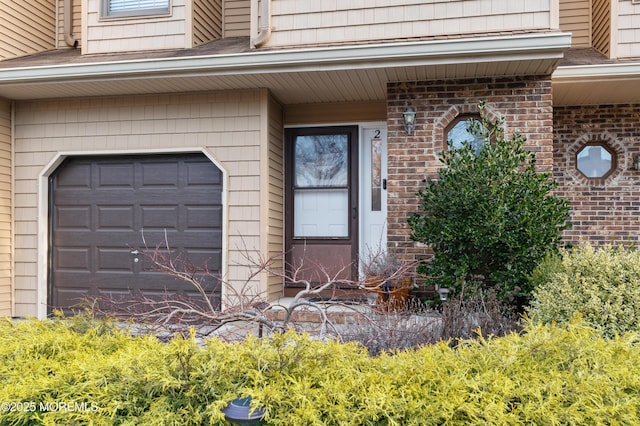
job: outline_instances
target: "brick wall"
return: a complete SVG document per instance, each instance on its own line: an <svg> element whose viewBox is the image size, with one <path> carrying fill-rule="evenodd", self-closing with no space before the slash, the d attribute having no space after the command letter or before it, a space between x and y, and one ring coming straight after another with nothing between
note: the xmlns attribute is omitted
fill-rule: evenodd
<svg viewBox="0 0 640 426"><path fill-rule="evenodd" d="M427 177L436 177L440 166L436 154L445 148L444 128L460 114L475 113L479 102L485 99L491 118L504 117L507 138L517 129L527 138L527 146L536 153L540 170L551 170L553 163L553 116L551 82L547 77L514 77L510 78L493 78L392 83L388 85L387 123L388 127L388 245L390 251L405 259L425 257L426 249L415 244L409 237L410 233L406 218L413 212L418 211L418 200L416 193L423 185L422 180ZM404 130L402 113L410 104L417 111L415 134L408 137Z"/></svg>
<svg viewBox="0 0 640 426"><path fill-rule="evenodd" d="M601 105L599 106L574 106L554 108L554 177L560 184L556 194L568 198L571 202L573 227L565 232L565 240L576 242L583 240L601 243L637 241L640 230L640 172L633 169L633 157L640 153L640 105ZM605 179L588 179L575 169L575 153L586 143L603 141L616 155L616 169Z"/></svg>

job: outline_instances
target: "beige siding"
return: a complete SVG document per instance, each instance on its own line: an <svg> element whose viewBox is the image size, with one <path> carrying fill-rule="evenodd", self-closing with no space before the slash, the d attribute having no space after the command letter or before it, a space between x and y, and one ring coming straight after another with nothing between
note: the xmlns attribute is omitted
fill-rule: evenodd
<svg viewBox="0 0 640 426"><path fill-rule="evenodd" d="M193 0L193 47L222 37L222 0Z"/></svg>
<svg viewBox="0 0 640 426"><path fill-rule="evenodd" d="M223 0L223 8L224 18L223 25L224 27L223 36L226 37L249 36L250 32L250 14L251 4L250 0Z"/></svg>
<svg viewBox="0 0 640 426"><path fill-rule="evenodd" d="M0 316L12 316L12 262L11 258L12 252L12 231L11 226L12 212L11 163L11 156L10 115L11 107L9 102L0 100Z"/></svg>
<svg viewBox="0 0 640 426"><path fill-rule="evenodd" d="M267 46L287 46L305 44L359 42L375 40L467 34L530 30L546 30L551 28L550 1L510 0L380 0L373 2L362 0L350 1L272 0L272 23L273 31Z"/></svg>
<svg viewBox="0 0 640 426"><path fill-rule="evenodd" d="M591 0L560 0L560 30L572 33L572 47L577 48L586 48L591 47Z"/></svg>
<svg viewBox="0 0 640 426"><path fill-rule="evenodd" d="M148 17L132 19L100 19L100 0L87 0L87 14L85 35L83 42L83 54L103 53L168 49L191 48L191 20L187 26L187 16L191 14L191 10L186 7L191 4L191 0L171 0L171 16Z"/></svg>
<svg viewBox="0 0 640 426"><path fill-rule="evenodd" d="M593 28L592 43L593 47L608 57L610 56L611 48L611 5L610 0L593 0Z"/></svg>
<svg viewBox="0 0 640 426"><path fill-rule="evenodd" d="M78 46L82 46L81 40L82 38L82 0L71 0L72 5L71 32L72 38L78 42ZM58 28L57 37L57 48L67 48L69 47L65 41L65 34L64 19L67 12L64 9L64 0L58 0L58 7L57 22Z"/></svg>
<svg viewBox="0 0 640 426"><path fill-rule="evenodd" d="M331 103L286 105L284 108L284 125L314 124L321 123L347 123L373 121L386 121L387 113L387 108L386 101L376 101L372 102Z"/></svg>
<svg viewBox="0 0 640 426"><path fill-rule="evenodd" d="M0 0L0 60L54 48L55 36L54 0L34 0L30 1Z"/></svg>
<svg viewBox="0 0 640 426"><path fill-rule="evenodd" d="M268 185L267 191L268 197L267 203L268 209L266 220L267 244L266 251L269 257L278 258L278 264L273 266L285 270L282 255L284 251L284 141L282 117L282 106L274 99L270 97L268 105L268 139L266 172ZM283 280L275 276L268 277L267 289L270 300L283 296Z"/></svg>
<svg viewBox="0 0 640 426"><path fill-rule="evenodd" d="M43 307L37 305L46 291L46 279L38 262L38 256L45 256L46 247L37 248L39 238L38 231L47 229L46 219L39 222L38 214L39 208L46 212L46 199L39 198L38 191L44 183L37 178L60 152L102 152L142 153L149 149L173 151L182 147L186 149L202 148L220 163L227 173L228 189L226 193L227 217L227 276L234 285L240 285L248 276L247 269L238 265L247 264L242 255L243 247L260 249L263 245L260 235L260 195L261 146L266 145L267 136L261 135L262 122L261 111L268 95L266 91L236 91L215 93L102 98L96 99L18 103L16 112L15 195L16 226L15 245L16 315L36 315Z"/></svg>
<svg viewBox="0 0 640 426"><path fill-rule="evenodd" d="M618 6L617 57L619 58L640 57L640 3L634 2L630 0L620 0Z"/></svg>

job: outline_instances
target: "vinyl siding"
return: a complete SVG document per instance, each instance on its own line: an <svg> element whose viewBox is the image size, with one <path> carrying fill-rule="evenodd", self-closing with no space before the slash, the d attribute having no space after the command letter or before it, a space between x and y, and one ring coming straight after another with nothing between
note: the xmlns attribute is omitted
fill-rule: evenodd
<svg viewBox="0 0 640 426"><path fill-rule="evenodd" d="M54 0L37 0L16 2L15 0L0 0L0 56L0 60L47 50L54 48L55 36Z"/></svg>
<svg viewBox="0 0 640 426"><path fill-rule="evenodd" d="M187 25L187 17L192 11L187 9L187 0L171 0L171 16L144 17L140 18L100 19L100 0L87 0L86 39L83 44L83 54L105 53L186 48L192 47L191 30L191 20Z"/></svg>
<svg viewBox="0 0 640 426"><path fill-rule="evenodd" d="M125 153L143 153L149 149L160 150L191 149L201 147L220 163L227 173L226 210L227 277L233 285L240 286L248 276L242 247L257 248L262 246L260 234L261 180L261 141L268 139L261 133L261 112L268 92L263 90L174 95L167 95L28 102L18 102L16 111L15 196L16 221L15 250L15 314L20 315L36 315L38 311L38 295L41 301L46 290L41 271L39 277L38 256L45 260L46 247L38 248L38 230L46 229L47 224L38 222L38 208L45 208L37 193L42 183L37 179L59 152L80 152L115 151Z"/></svg>
<svg viewBox="0 0 640 426"><path fill-rule="evenodd" d="M223 11L224 15L223 28L223 37L249 36L250 32L250 26L251 4L249 0L223 0Z"/></svg>
<svg viewBox="0 0 640 426"><path fill-rule="evenodd" d="M0 316L6 315L8 316L12 315L12 263L11 259L12 251L12 231L11 226L12 212L11 163L11 144L10 127L11 108L10 103L6 101L0 100Z"/></svg>
<svg viewBox="0 0 640 426"><path fill-rule="evenodd" d="M611 51L611 5L610 0L593 0L593 28L592 43L593 47L609 58Z"/></svg>
<svg viewBox="0 0 640 426"><path fill-rule="evenodd" d="M617 36L618 40L617 51L617 57L621 58L640 57L640 3L636 3L629 0L620 0L618 4L618 27Z"/></svg>
<svg viewBox="0 0 640 426"><path fill-rule="evenodd" d="M279 263L274 266L284 270L282 255L284 251L284 141L282 117L282 106L273 98L268 99L268 138L267 155L268 161L266 165L268 182L267 199L268 210L266 221L266 229L268 234L266 251L268 256L279 259ZM269 276L267 284L267 290L270 301L283 296L283 280L275 276Z"/></svg>
<svg viewBox="0 0 640 426"><path fill-rule="evenodd" d="M591 0L560 0L560 30L572 33L572 48L586 48L591 47Z"/></svg>
<svg viewBox="0 0 640 426"><path fill-rule="evenodd" d="M222 36L222 0L193 0L193 46L197 46L204 43L221 38Z"/></svg>
<svg viewBox="0 0 640 426"><path fill-rule="evenodd" d="M272 34L267 46L281 46L372 41L404 38L449 36L459 34L471 34L531 30L547 30L551 28L550 1L504 0L379 0L373 2L362 0L345 1L333 0L324 1L272 0Z"/></svg>
<svg viewBox="0 0 640 426"><path fill-rule="evenodd" d="M317 124L324 123L349 123L371 121L386 121L387 113L387 109L386 101L373 101L369 102L329 103L285 105L284 110L284 119L285 125Z"/></svg>

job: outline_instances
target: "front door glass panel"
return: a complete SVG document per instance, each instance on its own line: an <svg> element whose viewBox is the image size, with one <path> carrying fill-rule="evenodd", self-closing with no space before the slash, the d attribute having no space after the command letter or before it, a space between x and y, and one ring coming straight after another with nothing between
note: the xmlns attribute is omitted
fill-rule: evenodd
<svg viewBox="0 0 640 426"><path fill-rule="evenodd" d="M348 188L349 178L348 151L349 143L347 134L326 134L297 136L294 142L294 218L294 238L323 237L339 238L349 236L349 193Z"/></svg>

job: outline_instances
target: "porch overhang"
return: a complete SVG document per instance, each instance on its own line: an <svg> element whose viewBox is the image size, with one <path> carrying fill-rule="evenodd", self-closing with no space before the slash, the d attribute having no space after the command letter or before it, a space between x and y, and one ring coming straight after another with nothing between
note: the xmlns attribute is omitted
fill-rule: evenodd
<svg viewBox="0 0 640 426"><path fill-rule="evenodd" d="M8 61L0 65L0 97L12 100L20 100L185 92L193 91L268 88L284 104L382 100L386 98L386 86L387 82L525 75L551 75L570 45L570 33L555 32L497 36L325 47L187 56L183 53L176 56L148 57L105 61L98 56L89 60L79 55L77 61L51 65L46 64L30 65L28 61Z"/></svg>
<svg viewBox="0 0 640 426"><path fill-rule="evenodd" d="M640 103L640 62L632 63L613 63L590 65L559 66L552 75L553 96L554 104L559 106L576 105L621 104Z"/></svg>

